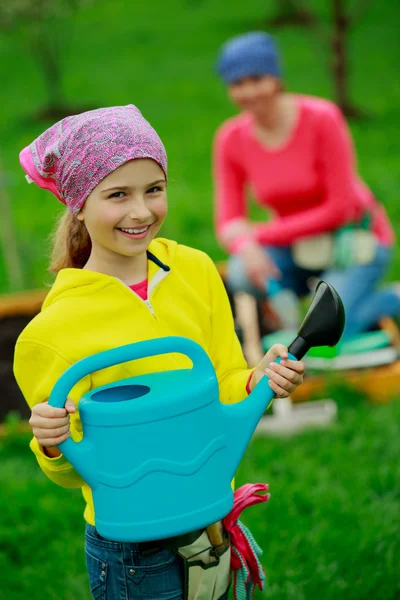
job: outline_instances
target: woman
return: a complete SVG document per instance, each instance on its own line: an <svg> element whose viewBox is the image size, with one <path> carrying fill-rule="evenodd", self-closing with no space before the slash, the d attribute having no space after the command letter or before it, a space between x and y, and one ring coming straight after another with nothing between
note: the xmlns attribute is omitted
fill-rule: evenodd
<svg viewBox="0 0 400 600"><path fill-rule="evenodd" d="M378 292L377 285L383 278L391 259L394 234L385 210L357 175L351 138L342 114L332 102L314 97L289 93L284 89L278 51L273 39L267 33L253 32L230 39L221 49L218 62L218 72L226 86L231 99L241 111L239 115L228 120L217 131L214 142L214 171L216 194L216 222L218 239L231 255L228 266L228 286L232 292L246 291L255 296L265 293L271 280L279 280L281 287L292 290L299 296L307 293L310 278L321 277L336 288L343 300L347 317L345 337L370 329L383 315L397 316L400 312L400 291L395 285ZM272 213L272 217L263 223L251 223L247 215L246 187L251 189L258 203Z"/></svg>

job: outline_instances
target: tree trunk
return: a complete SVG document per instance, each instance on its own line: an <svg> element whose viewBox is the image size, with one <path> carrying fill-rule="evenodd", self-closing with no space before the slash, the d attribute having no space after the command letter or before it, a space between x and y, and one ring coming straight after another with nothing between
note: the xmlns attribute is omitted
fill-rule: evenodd
<svg viewBox="0 0 400 600"><path fill-rule="evenodd" d="M46 93L46 104L33 116L36 121L49 120L57 121L71 114L75 114L93 109L93 106L71 105L65 99L63 83L63 60L65 53L65 45L63 39L63 29L66 25L60 20L54 19L50 22L44 21L29 24L26 33L27 44L40 71L45 85ZM72 22L68 28L69 35L71 35Z"/></svg>
<svg viewBox="0 0 400 600"><path fill-rule="evenodd" d="M349 78L348 55L346 42L348 37L350 26L350 19L346 13L345 0L332 0L333 18L332 51L332 67L333 79L335 88L336 100L342 111L346 117L360 117L365 116L363 112L352 104L349 97Z"/></svg>
<svg viewBox="0 0 400 600"><path fill-rule="evenodd" d="M65 111L65 105L62 81L62 73L61 56L59 48L59 42L57 38L57 27L55 31L50 29L47 23L42 23L31 30L31 36L30 43L32 52L41 71L46 89L47 105L43 115L46 113L49 118L53 117L57 118L60 112Z"/></svg>
<svg viewBox="0 0 400 600"><path fill-rule="evenodd" d="M47 91L48 103L49 109L58 109L64 105L64 94L63 90L61 66L58 60L57 56L52 55L46 51L45 44L41 49L40 60L44 79Z"/></svg>

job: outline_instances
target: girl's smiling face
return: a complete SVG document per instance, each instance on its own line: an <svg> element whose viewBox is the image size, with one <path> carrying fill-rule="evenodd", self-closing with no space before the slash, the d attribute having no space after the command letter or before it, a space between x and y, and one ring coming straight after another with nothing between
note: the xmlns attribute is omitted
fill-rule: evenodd
<svg viewBox="0 0 400 600"><path fill-rule="evenodd" d="M92 254L101 260L114 259L117 254L128 258L138 256L145 253L150 243L156 236L167 214L167 199L165 174L161 167L153 159L135 159L126 163L111 173L101 181L88 197L77 217L84 222L89 233L92 245Z"/></svg>

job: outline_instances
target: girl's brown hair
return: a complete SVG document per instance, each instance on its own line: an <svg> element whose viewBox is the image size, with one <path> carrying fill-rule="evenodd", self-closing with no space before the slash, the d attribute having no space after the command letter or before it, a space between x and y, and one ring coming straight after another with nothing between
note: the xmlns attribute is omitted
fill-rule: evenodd
<svg viewBox="0 0 400 600"><path fill-rule="evenodd" d="M89 258L91 250L91 241L84 222L80 221L76 216L67 209L61 216L51 237L52 245L52 250L49 270L56 273L65 268L83 268Z"/></svg>

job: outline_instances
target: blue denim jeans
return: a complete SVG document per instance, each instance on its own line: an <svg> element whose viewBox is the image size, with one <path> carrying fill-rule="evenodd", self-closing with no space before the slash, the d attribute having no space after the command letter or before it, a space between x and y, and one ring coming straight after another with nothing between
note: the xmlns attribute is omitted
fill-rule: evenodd
<svg viewBox="0 0 400 600"><path fill-rule="evenodd" d="M281 283L283 287L292 289L300 296L308 294L309 290L307 282L309 278L316 277L323 279L329 283L337 290L344 304L346 315L346 324L343 337L354 335L367 330L376 324L382 316L400 317L400 294L390 285L378 290L377 285L383 278L389 266L392 252L390 247L379 246L374 261L367 265L355 265L343 270L311 271L298 267L293 261L291 247L264 247L265 251L275 263L282 273ZM259 298L263 294L249 282L242 262L239 256L232 256L228 262L228 277L227 284L231 292L244 291Z"/></svg>
<svg viewBox="0 0 400 600"><path fill-rule="evenodd" d="M180 558L171 550L165 549L149 555L141 554L136 543L124 543L109 541L100 536L94 527L87 523L85 547L86 558L90 587L93 599L98 600L184 600L183 591L183 572ZM227 595L219 600L227 600Z"/></svg>

